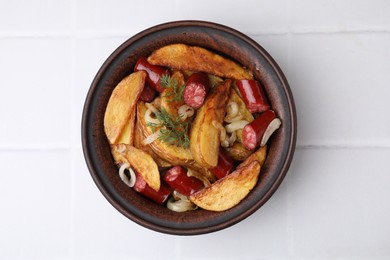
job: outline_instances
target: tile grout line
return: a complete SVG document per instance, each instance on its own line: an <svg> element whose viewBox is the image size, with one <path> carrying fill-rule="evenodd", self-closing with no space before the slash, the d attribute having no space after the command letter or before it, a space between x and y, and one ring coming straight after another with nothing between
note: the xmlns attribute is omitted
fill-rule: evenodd
<svg viewBox="0 0 390 260"><path fill-rule="evenodd" d="M296 145L296 150L315 150L313 149L320 150L318 149L327 150L335 149L340 150L346 150L351 149L349 150L364 149L390 149L390 145L366 145L362 144L358 145L349 144L345 145L341 144L333 144L329 145L321 144L317 144L315 145Z"/></svg>
<svg viewBox="0 0 390 260"><path fill-rule="evenodd" d="M74 32L75 25L73 24L71 31L55 32L31 32L25 31L15 32L0 32L0 39L15 38L65 38L80 39L103 38L109 38L128 37L134 35L142 30L141 28L138 30L133 32L125 31L119 31L115 32L107 31L100 31L88 30L80 32ZM390 28L385 27L385 28L372 27L370 28L351 28L343 30L336 28L317 28L315 31L313 28L305 27L294 29L289 26L286 32L284 29L278 30L263 31L255 32L250 30L246 31L242 30L245 34L253 36L276 35L295 35L318 34L348 34L355 33L359 34L376 33L390 33Z"/></svg>

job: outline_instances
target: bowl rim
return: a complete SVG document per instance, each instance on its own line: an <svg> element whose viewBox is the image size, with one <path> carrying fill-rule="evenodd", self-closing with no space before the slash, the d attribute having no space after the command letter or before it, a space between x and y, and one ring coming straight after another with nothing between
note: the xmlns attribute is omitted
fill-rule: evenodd
<svg viewBox="0 0 390 260"><path fill-rule="evenodd" d="M267 51L258 43L248 36L234 29L224 25L208 21L194 20L179 20L156 25L142 31L129 38L124 42L113 52L109 56L98 71L92 82L86 97L83 109L81 127L82 145L84 157L91 176L100 191L109 202L113 206L120 212L128 218L140 225L155 231L168 234L179 235L198 235L218 231L238 223L252 214L271 198L282 182L289 168L296 148L297 128L297 120L295 102L287 79L277 63ZM244 41L261 54L263 58L267 61L282 84L283 90L288 98L287 100L289 109L288 110L291 121L291 127L290 140L284 161L276 180L271 187L267 190L261 203L258 203L242 213L240 215L213 226L206 226L194 229L180 229L159 225L150 221L141 218L127 211L107 190L97 174L96 166L93 160L92 152L88 144L88 119L95 91L102 76L120 53L133 43L146 36L160 31L169 29L173 27L193 27L210 28L230 34Z"/></svg>

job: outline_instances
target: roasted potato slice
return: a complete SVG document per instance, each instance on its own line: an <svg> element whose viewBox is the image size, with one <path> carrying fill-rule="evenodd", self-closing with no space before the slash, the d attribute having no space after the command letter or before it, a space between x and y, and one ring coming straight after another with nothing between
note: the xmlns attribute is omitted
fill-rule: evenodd
<svg viewBox="0 0 390 260"><path fill-rule="evenodd" d="M160 186L160 174L157 165L151 156L147 153L135 147L130 145L121 144L112 145L112 152L114 159L118 162L126 162L136 171L142 176L147 184L152 188L157 191L159 190Z"/></svg>
<svg viewBox="0 0 390 260"><path fill-rule="evenodd" d="M157 165L151 156L147 153L143 151L132 146L127 146L126 157L130 164L132 168L133 168L140 174L141 174L147 184L152 188L157 191L159 190L160 186L160 174Z"/></svg>
<svg viewBox="0 0 390 260"><path fill-rule="evenodd" d="M126 144L133 145L134 139L134 132L136 113L136 109L134 108L131 113L129 119L124 128L117 142L117 143L121 143Z"/></svg>
<svg viewBox="0 0 390 260"><path fill-rule="evenodd" d="M247 149L239 142L234 142L232 146L224 148L228 156L234 160L239 161L243 161L249 157L253 152L253 151Z"/></svg>
<svg viewBox="0 0 390 260"><path fill-rule="evenodd" d="M173 165L169 163L160 158L149 146L150 145L144 145L143 143L143 139L144 141L145 137L140 126L140 118L138 117L135 125L134 140L134 146L137 148L142 150L151 155L153 159L154 159L158 166L163 168L172 166Z"/></svg>
<svg viewBox="0 0 390 260"><path fill-rule="evenodd" d="M264 163L267 155L267 146L262 146L264 147L260 147L257 151L253 153L244 161L239 165L238 164L237 169L243 167L245 167L254 161L260 162L259 163L261 167Z"/></svg>
<svg viewBox="0 0 390 260"><path fill-rule="evenodd" d="M222 83L223 81L224 80L220 77L214 75L208 74L210 85L211 88L213 88L218 85Z"/></svg>
<svg viewBox="0 0 390 260"><path fill-rule="evenodd" d="M125 144L113 144L115 145L111 145L111 153L114 159L115 163L115 164L120 165L126 163L130 164L126 158L126 153L127 145Z"/></svg>
<svg viewBox="0 0 390 260"><path fill-rule="evenodd" d="M202 174L211 181L215 181L215 176L211 172L204 168L195 161L189 148L185 148L167 144L157 139L149 145L146 145L146 149L151 149L152 151L160 160L155 161L162 167L167 167L166 164L176 165L180 165L185 167L196 171ZM143 101L139 101L137 107L137 124L137 129L140 129L141 133L143 136L141 141L153 133L152 128L148 126L145 121L144 115L147 109ZM136 141L138 137L136 135L135 139L135 143L139 142Z"/></svg>
<svg viewBox="0 0 390 260"><path fill-rule="evenodd" d="M193 160L193 161L187 163L182 165L183 166L187 168L197 172L207 178L209 181L213 182L217 179L216 178L212 172L198 164L197 162Z"/></svg>
<svg viewBox="0 0 390 260"><path fill-rule="evenodd" d="M129 120L131 114L135 108L138 99L144 87L145 80L146 76L146 72L140 71L131 74L123 79L115 88L112 93L108 102L105 113L104 118L104 130L108 139L111 145L117 143L118 139ZM132 126L128 127L131 128Z"/></svg>
<svg viewBox="0 0 390 260"><path fill-rule="evenodd" d="M159 157L168 162L174 165L184 165L193 162L193 158L190 149L167 144L157 139L148 146L159 156ZM139 101L137 107L137 116L139 119L139 124L144 136L146 137L153 134L152 128L149 125L148 127L144 116L147 109L143 101Z"/></svg>
<svg viewBox="0 0 390 260"><path fill-rule="evenodd" d="M177 88L179 88L185 84L184 74L179 71L175 71L172 73L171 80L171 84L172 85L167 88L165 88L161 94L161 104L160 102L161 109L166 109L167 113L174 117L178 116L178 109L184 104L184 99L182 100L174 100L173 98L175 94L173 88L175 83Z"/></svg>
<svg viewBox="0 0 390 260"><path fill-rule="evenodd" d="M238 204L243 199L246 197L256 184L259 176L261 166L258 161L254 161L245 166L237 169L235 171L223 178L218 180L209 186L190 196L190 200L199 207L207 210L216 211L223 211L231 208Z"/></svg>
<svg viewBox="0 0 390 260"><path fill-rule="evenodd" d="M154 65L158 65L172 68L180 70L201 71L225 78L240 79L252 79L253 77L252 73L244 68L242 66L235 62L203 48L196 46L191 46L183 44L172 44L160 48L152 53L148 58L148 62Z"/></svg>
<svg viewBox="0 0 390 260"><path fill-rule="evenodd" d="M206 99L203 105L198 110L192 125L190 133L190 146L191 152L196 162L203 167L209 169L217 166L218 158L218 154L220 146L220 132L213 124L213 120L222 125L228 100L231 84L231 80L227 80L214 88Z"/></svg>

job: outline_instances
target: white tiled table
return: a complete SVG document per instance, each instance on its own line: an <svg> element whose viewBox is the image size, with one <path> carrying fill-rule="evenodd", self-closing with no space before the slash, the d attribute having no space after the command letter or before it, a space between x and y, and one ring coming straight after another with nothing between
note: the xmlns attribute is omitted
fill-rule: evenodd
<svg viewBox="0 0 390 260"><path fill-rule="evenodd" d="M22 0L18 1L3 1L0 5L0 175L0 259L303 259L390 259L390 2L386 0L369 0L313 1L306 0L258 1L181 1L177 0L163 1L78 1ZM136 33L156 24L179 19L199 19L221 23L246 33L257 41L276 59L288 78L297 106L299 131L295 156L291 168L279 190L261 209L240 223L224 230L207 235L183 237L162 234L143 228L124 217L107 202L92 181L83 158L80 137L81 114L84 100L90 84L101 64L117 46Z"/></svg>

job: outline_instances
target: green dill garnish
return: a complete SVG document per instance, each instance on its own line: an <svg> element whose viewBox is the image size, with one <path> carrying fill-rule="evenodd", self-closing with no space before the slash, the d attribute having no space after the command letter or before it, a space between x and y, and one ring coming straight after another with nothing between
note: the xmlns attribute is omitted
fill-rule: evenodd
<svg viewBox="0 0 390 260"><path fill-rule="evenodd" d="M171 77L169 75L165 74L163 74L160 80L160 85L164 88L168 88L170 86L171 82Z"/></svg>
<svg viewBox="0 0 390 260"><path fill-rule="evenodd" d="M171 90L164 93L165 97L167 97L169 101L169 102L176 101L182 101L184 100L183 93L185 88L185 84L178 86L178 82L177 79L173 78L173 80L169 75L165 74L161 77L160 81L160 85L165 89L168 88Z"/></svg>
<svg viewBox="0 0 390 260"><path fill-rule="evenodd" d="M161 122L161 124L147 123L147 125L151 127L153 134L156 130L156 127L160 127L160 136L157 138L161 141L173 145L180 146L184 148L189 148L189 139L188 134L189 122L183 121L179 115L174 118L164 109L163 109L155 114L156 118Z"/></svg>

